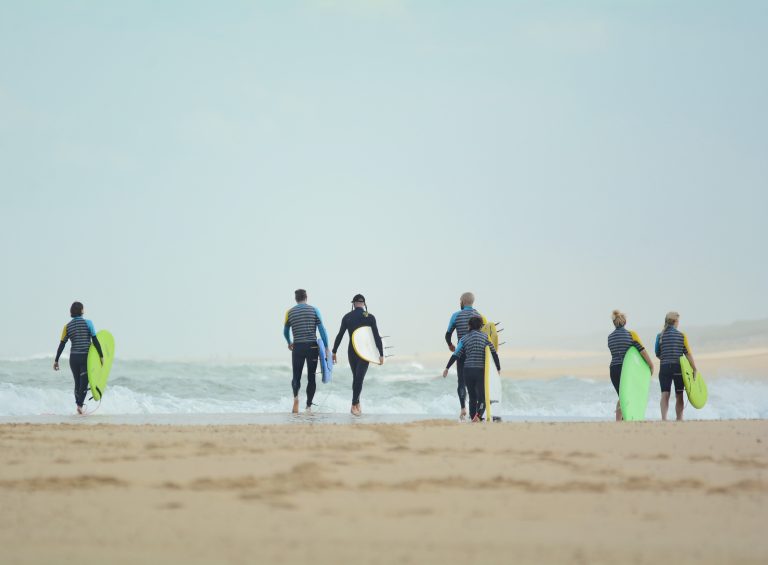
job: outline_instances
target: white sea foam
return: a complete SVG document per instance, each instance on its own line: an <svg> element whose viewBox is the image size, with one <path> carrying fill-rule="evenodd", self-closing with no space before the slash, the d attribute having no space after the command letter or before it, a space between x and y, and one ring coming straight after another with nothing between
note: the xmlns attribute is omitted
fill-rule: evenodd
<svg viewBox="0 0 768 565"><path fill-rule="evenodd" d="M249 364L225 365L206 363L177 363L146 361L116 361L99 414L152 416L169 415L221 415L285 413L291 405L290 368L285 364ZM440 367L390 363L382 367L371 367L366 378L362 399L364 410L370 414L455 417L458 411L455 372L442 380ZM511 419L612 419L617 396L607 379L582 379L564 377L556 380L529 380L503 379L504 402L499 413ZM73 378L65 364L57 374L51 370L49 357L16 361L0 361L0 419L73 414ZM768 381L727 378L712 379L709 383L709 401L702 411L687 407L686 418L695 419L768 418ZM351 376L348 367L339 364L335 370L333 384L322 384L318 374L315 412L346 414L351 402ZM659 388L653 382L646 417L659 419Z"/></svg>

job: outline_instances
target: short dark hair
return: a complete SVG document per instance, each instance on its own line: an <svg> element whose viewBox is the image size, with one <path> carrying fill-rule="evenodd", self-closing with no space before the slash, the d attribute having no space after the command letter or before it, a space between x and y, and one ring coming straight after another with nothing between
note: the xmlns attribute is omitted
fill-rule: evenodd
<svg viewBox="0 0 768 565"><path fill-rule="evenodd" d="M71 305L70 310L71 317L77 317L82 316L84 307L82 303L77 301Z"/></svg>
<svg viewBox="0 0 768 565"><path fill-rule="evenodd" d="M479 330L482 328L483 324L482 318L481 318L477 316L472 316L469 320L468 324L470 329L473 330Z"/></svg>
<svg viewBox="0 0 768 565"><path fill-rule="evenodd" d="M304 289L298 289L296 290L295 291L295 298L296 302L300 302L306 300L307 298L307 291Z"/></svg>

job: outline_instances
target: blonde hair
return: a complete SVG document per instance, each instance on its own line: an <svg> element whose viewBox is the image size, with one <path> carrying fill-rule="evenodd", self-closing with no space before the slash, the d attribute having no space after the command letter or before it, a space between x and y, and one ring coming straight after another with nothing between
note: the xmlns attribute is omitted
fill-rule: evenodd
<svg viewBox="0 0 768 565"><path fill-rule="evenodd" d="M671 311L666 314L665 319L665 323L662 332L668 328L674 325L679 320L680 314L675 311Z"/></svg>
<svg viewBox="0 0 768 565"><path fill-rule="evenodd" d="M470 292L466 292L461 295L460 300L461 304L467 306L471 306L474 304L475 298L474 294Z"/></svg>
<svg viewBox="0 0 768 565"><path fill-rule="evenodd" d="M616 328L622 327L626 325L626 315L618 310L613 310L612 315L612 320Z"/></svg>

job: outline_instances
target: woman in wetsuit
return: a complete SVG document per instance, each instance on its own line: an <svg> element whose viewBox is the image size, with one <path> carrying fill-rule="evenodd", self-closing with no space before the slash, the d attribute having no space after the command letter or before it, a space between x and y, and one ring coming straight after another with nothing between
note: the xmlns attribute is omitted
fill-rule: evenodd
<svg viewBox="0 0 768 565"><path fill-rule="evenodd" d="M672 384L674 380L676 396L676 419L679 421L683 419L684 402L684 386L680 361L682 354L687 357L695 374L697 369L685 334L677 329L679 324L679 312L670 312L666 314L664 329L657 336L655 346L655 352L660 361L660 368L659 379L661 391L660 407L662 420L667 420L667 415Z"/></svg>
<svg viewBox="0 0 768 565"><path fill-rule="evenodd" d="M360 397L364 378L370 363L359 357L354 350L352 343L352 333L360 327L368 326L372 328L375 342L380 356L378 363L382 364L384 360L383 345L377 326L375 317L368 312L364 296L358 293L352 300L353 310L344 316L332 351L334 365L337 361L337 352L346 331L349 335L348 357L353 376L352 399L351 413L356 416L361 416Z"/></svg>
<svg viewBox="0 0 768 565"><path fill-rule="evenodd" d="M59 359L65 347L67 341L71 342L69 362L74 379L74 393L78 414L83 414L85 397L88 389L87 358L91 342L96 348L103 366L103 353L92 322L83 318L84 308L83 304L75 301L70 308L71 321L66 324L63 330L53 366L54 370L59 371Z"/></svg>
<svg viewBox="0 0 768 565"><path fill-rule="evenodd" d="M612 319L615 329L608 337L608 347L611 353L612 357L609 369L611 381L616 391L617 395L619 394L621 371L623 362L625 355L629 348L634 346L641 354L653 374L654 368L652 360L645 349L636 333L625 328L626 322L626 315L618 310L614 310L612 314ZM617 422L623 419L621 410L620 401L617 400L615 413Z"/></svg>

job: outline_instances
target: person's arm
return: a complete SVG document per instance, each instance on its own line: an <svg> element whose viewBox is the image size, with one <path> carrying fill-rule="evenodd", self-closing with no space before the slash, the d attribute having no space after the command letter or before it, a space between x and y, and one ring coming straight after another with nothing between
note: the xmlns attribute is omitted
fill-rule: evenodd
<svg viewBox="0 0 768 565"><path fill-rule="evenodd" d="M692 367L694 374L694 379L698 370L695 363L691 350L689 346L686 334L683 334L684 342L684 353Z"/></svg>
<svg viewBox="0 0 768 565"><path fill-rule="evenodd" d="M290 310L286 311L284 323L284 329L283 334L286 341L289 347L291 346L290 332L290 328L289 315Z"/></svg>
<svg viewBox="0 0 768 565"><path fill-rule="evenodd" d="M91 320L85 320L90 333L91 340L99 355L100 361L103 366L103 354L101 346L97 338L95 328Z"/></svg>
<svg viewBox="0 0 768 565"><path fill-rule="evenodd" d="M345 315L342 319L339 331L335 339L334 346L332 350L333 355L335 356L338 350L346 330L346 322L347 320Z"/></svg>
<svg viewBox="0 0 768 565"><path fill-rule="evenodd" d="M369 318L371 321L372 332L373 332L375 343L380 354L380 359L383 360L384 356L383 345L382 340L380 336L375 317L372 315L370 315Z"/></svg>
<svg viewBox="0 0 768 565"><path fill-rule="evenodd" d="M497 351L496 350L489 338L486 335L487 344L490 349L492 357L494 361L497 371L499 372L501 371L500 362Z"/></svg>
<svg viewBox="0 0 768 565"><path fill-rule="evenodd" d="M456 318L459 312L455 312L452 316L449 322L449 325L445 335L445 340L450 350L453 352L455 351L455 347L452 342L452 335L455 329Z"/></svg>
<svg viewBox="0 0 768 565"><path fill-rule="evenodd" d="M329 342L326 330L323 324L322 318L319 309L315 308L316 317L317 321L317 328L319 332L325 348L326 350L329 349Z"/></svg>
<svg viewBox="0 0 768 565"><path fill-rule="evenodd" d="M632 339L633 345L641 354L650 369L652 375L654 371L654 366L652 361L649 355L645 349L638 335L634 331L630 331L630 335Z"/></svg>
<svg viewBox="0 0 768 565"><path fill-rule="evenodd" d="M658 333L656 337L655 346L654 348L656 357L660 359L661 357L661 333Z"/></svg>
<svg viewBox="0 0 768 565"><path fill-rule="evenodd" d="M68 337L67 330L67 326L65 325L61 335L60 342L58 346L53 367L55 370L59 370L59 361L60 357L64 350Z"/></svg>

